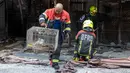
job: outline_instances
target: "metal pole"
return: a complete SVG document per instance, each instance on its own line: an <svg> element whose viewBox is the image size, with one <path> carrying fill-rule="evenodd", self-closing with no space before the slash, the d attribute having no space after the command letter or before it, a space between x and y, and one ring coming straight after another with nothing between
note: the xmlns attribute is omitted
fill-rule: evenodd
<svg viewBox="0 0 130 73"><path fill-rule="evenodd" d="M20 10L21 18L21 23L23 26L23 14L22 9L21 2L22 1L18 0Z"/></svg>
<svg viewBox="0 0 130 73"><path fill-rule="evenodd" d="M5 0L5 35L7 39L8 37L8 7L7 0Z"/></svg>
<svg viewBox="0 0 130 73"><path fill-rule="evenodd" d="M118 44L121 44L121 24L119 24L118 29Z"/></svg>
<svg viewBox="0 0 130 73"><path fill-rule="evenodd" d="M68 0L68 11L70 14L70 0Z"/></svg>
<svg viewBox="0 0 130 73"><path fill-rule="evenodd" d="M102 42L104 39L104 20L101 24L101 38L100 36Z"/></svg>
<svg viewBox="0 0 130 73"><path fill-rule="evenodd" d="M54 7L57 3L57 0L54 0Z"/></svg>
<svg viewBox="0 0 130 73"><path fill-rule="evenodd" d="M49 0L48 0L48 7L49 9L51 5L51 1Z"/></svg>
<svg viewBox="0 0 130 73"><path fill-rule="evenodd" d="M120 0L119 5L119 19L118 32L118 44L121 44L121 17L122 11L121 0Z"/></svg>
<svg viewBox="0 0 130 73"><path fill-rule="evenodd" d="M97 37L96 44L99 44L99 32L98 34L99 30L97 30L96 33ZM96 6L97 4L97 10L98 12L96 13L99 13L99 0L97 0ZM97 23L97 27L99 27L99 23Z"/></svg>

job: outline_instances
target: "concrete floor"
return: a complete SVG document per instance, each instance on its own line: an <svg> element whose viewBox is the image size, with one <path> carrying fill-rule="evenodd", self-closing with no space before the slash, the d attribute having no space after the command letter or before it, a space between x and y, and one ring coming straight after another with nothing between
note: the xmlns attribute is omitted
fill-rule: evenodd
<svg viewBox="0 0 130 73"><path fill-rule="evenodd" d="M0 64L1 68L0 66L0 73L55 73L55 70L52 68L48 66L42 66L36 65L32 65L18 64ZM89 68L86 67L82 68L77 68L78 71L75 73L130 73L130 69L125 69L127 68L123 69L125 68L116 69L112 69L98 68Z"/></svg>
<svg viewBox="0 0 130 73"><path fill-rule="evenodd" d="M0 66L0 73L55 73L55 70L49 66L33 65L17 64L0 64L1 68ZM113 69L97 68L88 68L86 67L82 68L78 68L78 67L75 69L79 70L75 73L130 73L130 69L128 68ZM42 60L48 60L48 54L44 53L45 54L38 54L28 53L24 53L16 52L16 55L21 57L30 58L37 59L35 58ZM95 54L98 56L102 56L106 57L104 56L108 57L106 56L117 57L126 57L130 56L130 51L117 52L119 53L110 51L109 52L105 52L102 54ZM67 60L68 58L68 60L72 58L72 55L61 55L61 57L59 58ZM62 65L61 66L62 68Z"/></svg>
<svg viewBox="0 0 130 73"><path fill-rule="evenodd" d="M21 64L0 64L0 73L55 73L55 71L52 67L48 66L35 65ZM88 67L80 68L76 67L77 71L76 73L130 73L130 69L128 68L111 69L101 68L86 68ZM130 50L125 50L121 52L113 52L113 50L112 49L108 49L106 50L102 53L101 54L99 53L96 54L96 56L107 57L111 57L120 58L129 57L130 55ZM48 53L43 53L39 54L29 53L15 52L15 55L20 57L29 58L43 60L49 61L48 58L49 57ZM71 54L72 55L67 55L66 52L68 51L63 50L61 54L63 54L60 57L60 59L65 60L71 60L73 55ZM62 69L63 64L60 64L60 65ZM97 51L102 51L102 49L101 49ZM71 49L73 49L72 47ZM106 49L105 47L104 49Z"/></svg>

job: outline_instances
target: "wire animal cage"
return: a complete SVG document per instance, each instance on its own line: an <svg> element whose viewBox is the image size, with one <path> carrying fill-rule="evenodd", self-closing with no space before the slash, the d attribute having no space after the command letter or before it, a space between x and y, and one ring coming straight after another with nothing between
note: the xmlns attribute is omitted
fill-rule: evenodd
<svg viewBox="0 0 130 73"><path fill-rule="evenodd" d="M27 38L26 36L27 44L28 49L29 47L37 49L41 48L41 49L46 46L53 48L53 50L57 50L56 49L58 45L59 30L55 29L46 28L33 26L32 28L31 26L31 28L27 30Z"/></svg>

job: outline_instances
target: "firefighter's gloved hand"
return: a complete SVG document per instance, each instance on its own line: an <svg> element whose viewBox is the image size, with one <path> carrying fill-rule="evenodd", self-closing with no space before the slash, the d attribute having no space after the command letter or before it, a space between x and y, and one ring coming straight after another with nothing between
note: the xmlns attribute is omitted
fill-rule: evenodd
<svg viewBox="0 0 130 73"><path fill-rule="evenodd" d="M67 27L63 30L67 33L70 33L71 32L71 28L69 27Z"/></svg>

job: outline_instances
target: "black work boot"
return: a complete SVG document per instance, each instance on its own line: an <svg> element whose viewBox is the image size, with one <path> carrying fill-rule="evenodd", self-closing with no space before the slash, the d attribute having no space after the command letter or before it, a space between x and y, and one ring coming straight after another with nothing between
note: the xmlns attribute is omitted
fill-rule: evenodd
<svg viewBox="0 0 130 73"><path fill-rule="evenodd" d="M53 62L52 65L53 68L55 69L59 69L60 68L57 62Z"/></svg>

